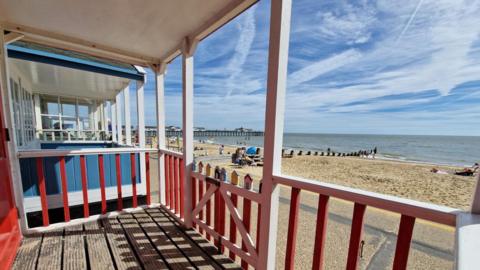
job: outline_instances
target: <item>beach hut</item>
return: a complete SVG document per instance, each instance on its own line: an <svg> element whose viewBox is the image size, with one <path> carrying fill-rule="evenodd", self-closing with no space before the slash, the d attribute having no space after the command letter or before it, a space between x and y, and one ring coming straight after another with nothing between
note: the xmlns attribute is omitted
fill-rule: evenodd
<svg viewBox="0 0 480 270"><path fill-rule="evenodd" d="M334 246L333 250L348 250L345 255L347 269L358 269L365 216L366 208L378 208L399 216L398 237L392 236L393 269L406 269L414 226L419 219L455 230L456 241L454 257L457 270L474 269L478 264L480 233L480 187L476 187L471 210L465 211L282 174L281 161L291 10L292 0L272 0L270 4L269 25L269 41L262 176L257 180L248 175L241 179L237 173L226 176L226 170L201 163L194 167L194 59L199 42L254 5L254 0L117 1L0 0L0 221L0 269L61 269L69 266L73 269L195 269L202 268L225 269L276 269L277 249L285 250L285 269L293 269L299 257L295 250L300 207L300 194L308 194L318 200L314 229L310 230L313 247L312 254L302 254L301 258L311 257L313 269L324 269L325 240L330 232L326 230L329 216L329 199L336 198L353 204L348 246ZM165 74L168 66L177 56L182 58L181 131L174 131L182 140L176 151L169 150L165 130ZM146 147L145 102L155 108L158 138L156 148ZM285 201L290 204L286 234L278 234L280 204L285 200L280 195L280 187L292 193ZM150 82L155 90L155 98L146 99L144 87ZM130 112L130 90L136 96L136 112ZM154 81L146 81L146 69L154 73ZM131 116L136 115L137 125L132 127ZM276 241L277 235L285 236L285 241Z"/></svg>

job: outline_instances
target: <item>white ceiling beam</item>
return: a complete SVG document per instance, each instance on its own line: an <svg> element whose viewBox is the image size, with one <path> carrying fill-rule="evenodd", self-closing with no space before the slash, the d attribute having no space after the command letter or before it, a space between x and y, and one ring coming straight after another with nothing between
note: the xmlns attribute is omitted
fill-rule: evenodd
<svg viewBox="0 0 480 270"><path fill-rule="evenodd" d="M9 44L19 40L25 37L24 36L24 35L20 33L14 32L10 32L9 34L5 35L4 40L5 44Z"/></svg>
<svg viewBox="0 0 480 270"><path fill-rule="evenodd" d="M81 39L34 28L8 22L2 22L1 25L4 29L9 31L19 33L24 35L24 40L27 41L57 48L73 51L107 59L143 66L147 66L152 63L157 63L161 61L159 59L137 54L119 49L106 46Z"/></svg>

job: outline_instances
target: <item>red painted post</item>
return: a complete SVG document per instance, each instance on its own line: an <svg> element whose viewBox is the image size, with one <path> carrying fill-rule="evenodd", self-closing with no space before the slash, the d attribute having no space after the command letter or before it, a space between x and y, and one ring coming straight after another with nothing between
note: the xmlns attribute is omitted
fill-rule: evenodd
<svg viewBox="0 0 480 270"><path fill-rule="evenodd" d="M256 246L257 252L258 252L260 237L260 233L261 215L261 204L257 204L257 222L256 239Z"/></svg>
<svg viewBox="0 0 480 270"><path fill-rule="evenodd" d="M326 233L328 217L328 206L329 196L324 195L320 195L319 197L317 213L317 218L315 239L314 246L313 260L312 269L317 270L323 270L324 254L324 245L326 237Z"/></svg>
<svg viewBox="0 0 480 270"><path fill-rule="evenodd" d="M136 182L137 182L136 175L136 170L135 153L130 153L131 168L130 170L131 174L132 190L132 204L135 209L138 205L137 197Z"/></svg>
<svg viewBox="0 0 480 270"><path fill-rule="evenodd" d="M106 214L107 210L106 200L105 185L104 163L104 157L101 153L98 157L99 169L99 176L101 192L101 212L102 214Z"/></svg>
<svg viewBox="0 0 480 270"><path fill-rule="evenodd" d="M366 208L366 205L355 203L354 206L350 238L349 249L347 261L347 265L346 270L353 270L357 269L359 253L360 245L363 229L363 221Z"/></svg>
<svg viewBox="0 0 480 270"><path fill-rule="evenodd" d="M211 209L212 201L213 200L209 199L206 204L206 224L210 226L211 226ZM212 239L211 235L208 234L208 231L206 234L208 240L211 241ZM208 183L206 183L206 189L207 191L210 187L210 184Z"/></svg>
<svg viewBox="0 0 480 270"><path fill-rule="evenodd" d="M395 255L393 265L393 270L403 270L407 269L408 258L413 232L415 221L415 217L407 216L402 214L401 218L399 230L397 239Z"/></svg>
<svg viewBox="0 0 480 270"><path fill-rule="evenodd" d="M123 210L123 206L122 187L122 178L121 171L120 154L115 154L116 164L116 170L117 190L117 207L118 211L119 211Z"/></svg>
<svg viewBox="0 0 480 270"><path fill-rule="evenodd" d="M87 178L86 171L86 165L85 156L83 155L80 156L81 177L82 185L83 203L84 213L84 217L89 217L89 211L88 192Z"/></svg>
<svg viewBox="0 0 480 270"><path fill-rule="evenodd" d="M150 205L151 203L151 196L150 177L150 168L149 155L148 151L145 155L145 159L146 165L145 163L146 171L146 199L147 205Z"/></svg>
<svg viewBox="0 0 480 270"><path fill-rule="evenodd" d="M233 216L230 212L230 221L229 240L230 242L236 244L237 240L237 227L234 220ZM238 175L235 170L231 175L231 184L237 186L239 181L238 176ZM238 205L238 195L232 192L230 197L231 197L232 204L233 204L236 209ZM235 253L231 250L229 252L229 256L234 262L236 258L236 257Z"/></svg>
<svg viewBox="0 0 480 270"><path fill-rule="evenodd" d="M42 213L43 226L47 226L49 225L48 204L46 194L45 178L43 166L43 158L39 157L36 160L37 173L38 179L38 185L40 196L41 203Z"/></svg>
<svg viewBox="0 0 480 270"><path fill-rule="evenodd" d="M300 189L296 188L292 188L291 195L290 208L289 219L289 223L287 235L287 243L285 261L285 269L294 269L294 263L296 244L296 239L298 220L298 215L300 196Z"/></svg>
<svg viewBox="0 0 480 270"><path fill-rule="evenodd" d="M243 198L243 217L242 215L243 222L247 232L248 233L250 232L251 214L251 202L249 199L245 198ZM248 264L246 261L242 260L241 263L242 268L244 269L248 269ZM243 241L242 242L242 249L243 251L247 251L247 248Z"/></svg>
<svg viewBox="0 0 480 270"><path fill-rule="evenodd" d="M174 187L175 189L175 213L178 214L180 213L180 180L178 177L179 174L178 169L179 171L178 157L175 157L173 165L175 169L174 171L175 173Z"/></svg>
<svg viewBox="0 0 480 270"><path fill-rule="evenodd" d="M180 204L179 202L180 208L180 218L184 218L184 200L185 202L184 193L184 161L185 160L181 159L179 161L179 181L180 191L179 189L180 197Z"/></svg>
<svg viewBox="0 0 480 270"><path fill-rule="evenodd" d="M214 195L214 229L218 234L219 232L219 222L221 214L220 203L220 194L219 189L216 189ZM214 243L217 248L220 252L221 249L220 239L214 239Z"/></svg>
<svg viewBox="0 0 480 270"><path fill-rule="evenodd" d="M203 197L204 193L204 183L203 181L199 181L199 202L202 197ZM203 221L204 220L203 207L202 209L199 213L199 219ZM200 226L199 229L199 233L203 235L203 230ZM209 238L206 239L210 240ZM208 221L207 224L209 224ZM208 202L207 203L208 205Z"/></svg>
<svg viewBox="0 0 480 270"><path fill-rule="evenodd" d="M66 157L63 156L59 157L60 165L60 170L62 189L63 206L64 210L64 219L66 222L70 221L70 215L68 197L68 193L67 178L66 171L65 158Z"/></svg>
<svg viewBox="0 0 480 270"><path fill-rule="evenodd" d="M219 204L218 209L219 209L218 224L218 232L221 236L225 236L225 220L226 208L226 204L224 199L219 189L217 189L218 193L218 200ZM224 247L221 242L222 241L219 241L219 245L221 253L223 254L224 252Z"/></svg>
<svg viewBox="0 0 480 270"><path fill-rule="evenodd" d="M164 164L165 172L165 202L167 207L170 207L170 192L169 173L169 155L165 154L164 158L165 166Z"/></svg>
<svg viewBox="0 0 480 270"><path fill-rule="evenodd" d="M169 164L170 180L170 208L173 212L175 208L175 193L174 168L174 161L175 157L171 156L169 160Z"/></svg>
<svg viewBox="0 0 480 270"><path fill-rule="evenodd" d="M196 205L196 181L195 177L192 177L191 180L191 187L192 193L191 204L191 208L192 210L195 209ZM194 229L196 225L194 221L193 223L193 227Z"/></svg>

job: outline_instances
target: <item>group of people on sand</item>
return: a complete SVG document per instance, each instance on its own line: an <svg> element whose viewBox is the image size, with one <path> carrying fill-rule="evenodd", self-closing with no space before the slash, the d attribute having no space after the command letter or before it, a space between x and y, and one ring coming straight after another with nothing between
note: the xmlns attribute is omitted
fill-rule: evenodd
<svg viewBox="0 0 480 270"><path fill-rule="evenodd" d="M431 171L431 172L439 174L449 174L463 176L472 176L478 172L479 168L480 168L479 163L475 163L472 167L468 167L463 169L464 170L456 171L449 171L441 170L436 168L432 168Z"/></svg>

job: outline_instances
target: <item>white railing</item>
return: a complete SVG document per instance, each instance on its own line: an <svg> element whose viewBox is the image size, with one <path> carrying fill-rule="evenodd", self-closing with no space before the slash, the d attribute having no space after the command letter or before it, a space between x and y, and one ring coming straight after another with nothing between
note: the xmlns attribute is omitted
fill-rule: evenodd
<svg viewBox="0 0 480 270"><path fill-rule="evenodd" d="M106 140L110 136L110 132L105 131L85 130L72 130L50 129L40 129L36 130L37 138L44 141L93 141Z"/></svg>

